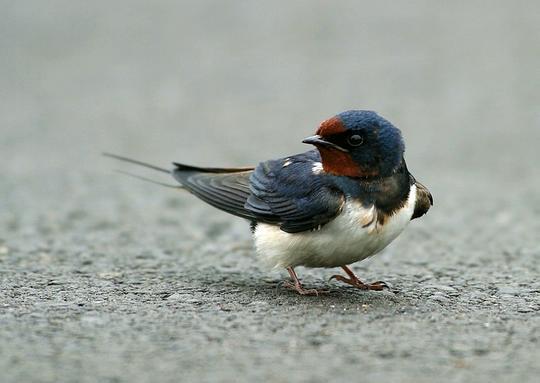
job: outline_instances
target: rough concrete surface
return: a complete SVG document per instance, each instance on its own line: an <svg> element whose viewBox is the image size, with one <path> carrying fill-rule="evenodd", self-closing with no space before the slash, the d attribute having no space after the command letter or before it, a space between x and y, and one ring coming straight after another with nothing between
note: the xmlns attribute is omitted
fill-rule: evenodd
<svg viewBox="0 0 540 383"><path fill-rule="evenodd" d="M0 26L0 382L260 382L320 382L337 381L390 382L534 382L540 374L540 154L540 54L540 7L538 1L396 2L329 1L179 1L1 1ZM384 280L392 284L392 291L364 292L326 280L338 270L297 270L307 287L330 288L329 295L301 297L279 286L287 273L264 269L254 254L247 223L204 205L191 196L113 173L118 168L165 180L162 174L154 174L100 157L104 149L166 166L173 160L205 165L239 166L306 150L300 139L313 133L320 121L349 108L375 109L401 128L406 139L408 167L434 194L436 206L381 254L353 267L366 280Z"/></svg>

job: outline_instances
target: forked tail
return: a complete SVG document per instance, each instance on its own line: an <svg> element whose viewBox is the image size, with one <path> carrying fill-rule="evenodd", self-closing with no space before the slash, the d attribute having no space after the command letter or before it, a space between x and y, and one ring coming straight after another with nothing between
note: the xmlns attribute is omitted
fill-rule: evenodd
<svg viewBox="0 0 540 383"><path fill-rule="evenodd" d="M104 152L102 154L107 157L113 158L122 161L134 164L152 169L169 174L171 174L171 171L167 169L163 168L150 164L140 161L110 153Z"/></svg>
<svg viewBox="0 0 540 383"><path fill-rule="evenodd" d="M151 169L172 175L172 171L151 164L136 160L126 157L110 153L104 152L103 155L114 159L133 164ZM182 189L182 185L176 185L168 184L157 181L121 170L116 170L116 172L144 181L163 186L178 189Z"/></svg>

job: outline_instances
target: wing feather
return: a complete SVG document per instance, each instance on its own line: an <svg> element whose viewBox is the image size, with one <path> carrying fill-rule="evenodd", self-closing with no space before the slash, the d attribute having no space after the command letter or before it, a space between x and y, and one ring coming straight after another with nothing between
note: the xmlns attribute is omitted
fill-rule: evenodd
<svg viewBox="0 0 540 383"><path fill-rule="evenodd" d="M180 164L175 163L176 167L172 173L174 178L181 183L184 188L202 200L215 207L237 216L252 220L256 219L256 215L248 210L246 210L244 206L250 195L249 180L253 168L237 168L233 169L215 168L203 168Z"/></svg>
<svg viewBox="0 0 540 383"><path fill-rule="evenodd" d="M204 201L217 208L252 221L278 224L283 231L294 233L316 229L332 220L341 210L345 199L342 193L326 185L323 178L312 173L314 161L318 159L318 153L310 152L287 158L289 165L283 166L285 160L265 161L255 168L204 168L175 163L176 168L172 173L175 179L181 183L183 187Z"/></svg>
<svg viewBox="0 0 540 383"><path fill-rule="evenodd" d="M292 233L313 230L329 222L340 212L344 202L344 197L340 192L327 186L323 177L312 174L314 160L312 152L287 158L288 165L283 167L285 160L268 161L259 165L250 176L250 189L252 194L246 203L246 208L258 214L262 214L269 220L279 223L281 230Z"/></svg>
<svg viewBox="0 0 540 383"><path fill-rule="evenodd" d="M413 215L411 219L415 219L420 217L427 213L430 208L433 204L433 198L431 194L428 189L424 185L417 181L415 183L417 190L417 194L415 207Z"/></svg>

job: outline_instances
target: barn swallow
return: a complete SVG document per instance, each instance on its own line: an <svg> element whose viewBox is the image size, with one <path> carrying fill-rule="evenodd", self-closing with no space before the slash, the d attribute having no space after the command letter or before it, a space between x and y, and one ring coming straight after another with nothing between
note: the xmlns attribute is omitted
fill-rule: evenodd
<svg viewBox="0 0 540 383"><path fill-rule="evenodd" d="M250 221L257 253L270 266L286 269L292 279L284 285L303 295L313 295L321 292L303 287L295 271L297 266L330 268L341 267L347 275L335 275L330 277L364 290L382 290L387 285L383 282L363 283L353 272L348 265L365 259L381 251L399 235L411 220L423 216L434 203L430 192L409 173L404 157L404 143L400 130L373 111L351 110L339 114L321 123L315 135L304 139L303 143L314 145L315 149L284 158L262 162L257 167L237 168L207 168L175 163L173 169L169 170L124 157L110 154L105 155L121 160L144 166L170 174L179 182L178 188L184 189L205 202L223 211Z"/></svg>

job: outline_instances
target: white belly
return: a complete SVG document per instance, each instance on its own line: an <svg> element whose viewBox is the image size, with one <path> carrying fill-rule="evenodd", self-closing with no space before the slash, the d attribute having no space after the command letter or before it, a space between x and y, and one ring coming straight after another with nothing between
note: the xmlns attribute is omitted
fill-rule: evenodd
<svg viewBox="0 0 540 383"><path fill-rule="evenodd" d="M277 226L262 223L258 224L254 233L255 245L258 253L266 263L273 267L293 267L297 266L316 267L336 267L350 264L364 259L382 250L400 234L410 221L413 214L416 198L416 186L412 185L407 202L404 207L389 217L383 225L377 222L376 212L374 208L367 209L357 202L347 200L340 215L317 231L313 231L298 233L288 233L283 231Z"/></svg>

